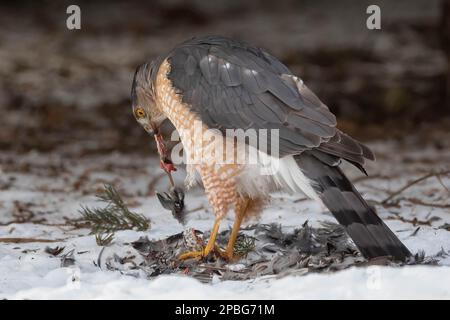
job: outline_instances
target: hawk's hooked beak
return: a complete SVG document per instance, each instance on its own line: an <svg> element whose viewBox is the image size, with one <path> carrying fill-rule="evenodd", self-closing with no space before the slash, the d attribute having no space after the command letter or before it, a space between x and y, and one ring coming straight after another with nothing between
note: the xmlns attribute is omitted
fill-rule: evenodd
<svg viewBox="0 0 450 320"><path fill-rule="evenodd" d="M150 136L154 136L159 134L159 126L153 123L149 124L151 125L144 125L144 128L146 131Z"/></svg>

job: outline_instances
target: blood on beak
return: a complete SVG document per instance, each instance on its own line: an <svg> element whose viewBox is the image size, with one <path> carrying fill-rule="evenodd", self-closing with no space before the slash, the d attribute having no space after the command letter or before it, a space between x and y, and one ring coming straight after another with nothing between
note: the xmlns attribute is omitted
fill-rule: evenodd
<svg viewBox="0 0 450 320"><path fill-rule="evenodd" d="M171 180L171 184L174 185L173 181L170 175L171 171L176 171L175 167L170 159L167 154L167 149L163 137L159 131L154 129L153 131L155 140L160 158L160 165L162 169L168 173Z"/></svg>
<svg viewBox="0 0 450 320"><path fill-rule="evenodd" d="M155 134L155 130L150 126L148 125L144 125L144 128L149 135L153 136Z"/></svg>

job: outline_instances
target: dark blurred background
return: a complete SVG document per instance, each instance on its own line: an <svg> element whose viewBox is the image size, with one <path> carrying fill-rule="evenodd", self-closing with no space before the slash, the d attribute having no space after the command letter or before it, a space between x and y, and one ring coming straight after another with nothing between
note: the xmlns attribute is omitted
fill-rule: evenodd
<svg viewBox="0 0 450 320"><path fill-rule="evenodd" d="M149 139L132 116L129 97L132 76L137 65L167 51L179 42L196 35L219 34L234 37L265 48L286 64L307 83L338 117L340 127L362 140L387 138L402 139L415 134L418 143L441 145L441 132L448 133L450 122L450 39L450 2L445 0L361 1L288 1L251 0L189 1L172 0L143 2L131 1L39 1L0 5L0 149L22 152L31 150L48 151L71 155L105 152L116 150L127 152L148 152ZM66 7L74 3L81 7L81 30L70 31L66 27ZM366 25L368 4L378 4L381 9L381 30L367 30Z"/></svg>

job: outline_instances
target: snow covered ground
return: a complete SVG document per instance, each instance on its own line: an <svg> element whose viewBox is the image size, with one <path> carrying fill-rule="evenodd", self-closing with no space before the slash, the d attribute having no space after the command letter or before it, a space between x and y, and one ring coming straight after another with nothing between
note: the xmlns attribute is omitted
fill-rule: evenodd
<svg viewBox="0 0 450 320"><path fill-rule="evenodd" d="M88 229L76 228L66 223L67 219L79 218L80 205L97 206L94 196L103 183L112 183L117 187L133 211L143 214L151 219L151 229L145 232L127 231L116 232L113 244L105 249L105 256L110 252L136 253L129 243L145 235L152 239L157 239L181 232L183 228L168 211L162 209L154 194L155 190L165 190L167 181L161 174L156 159L135 155L113 154L98 156L85 156L79 159L51 154L28 153L23 155L4 153L0 155L0 299L167 299L308 299L313 298L338 299L450 298L450 227L450 193L444 186L450 187L450 176L431 177L407 189L395 198L399 203L381 207L379 202L410 181L434 170L449 169L450 152L433 148L403 149L392 143L383 145L375 144L371 145L378 156L377 162L368 164L368 172L373 178L364 178L351 168L345 168L365 198L375 204L379 214L413 252L424 250L427 256L435 256L437 266L410 266L398 268L377 266L357 267L333 273L308 274L304 276L264 277L249 281L222 281L216 277L211 284L205 284L187 276L178 275L157 277L149 280L98 267L95 263L102 248L96 244L95 238ZM298 196L276 195L260 217L261 223L280 222L286 230L297 227L307 220L314 226L324 220L334 221L332 216L319 205ZM207 231L212 225L213 218L201 189L188 191L186 202L189 210L188 226ZM53 248L57 246L64 247L63 255L73 250L74 265L62 266L61 259L45 252L47 246ZM228 228L233 220L227 219L221 227ZM175 175L180 183L183 179L183 171Z"/></svg>

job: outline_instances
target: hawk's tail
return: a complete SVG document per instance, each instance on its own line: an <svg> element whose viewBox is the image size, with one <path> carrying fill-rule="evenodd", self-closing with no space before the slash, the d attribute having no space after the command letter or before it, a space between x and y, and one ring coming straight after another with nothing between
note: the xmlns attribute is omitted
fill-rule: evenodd
<svg viewBox="0 0 450 320"><path fill-rule="evenodd" d="M296 157L297 162L305 175L313 182L313 186L321 199L341 225L345 227L348 234L352 239L364 257L370 259L382 256L390 256L396 260L404 261L412 254L406 247L369 206L344 174L338 166L332 166L321 161L312 155L305 153Z"/></svg>

